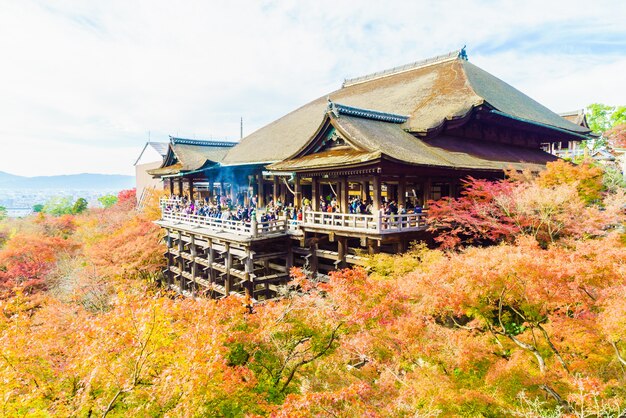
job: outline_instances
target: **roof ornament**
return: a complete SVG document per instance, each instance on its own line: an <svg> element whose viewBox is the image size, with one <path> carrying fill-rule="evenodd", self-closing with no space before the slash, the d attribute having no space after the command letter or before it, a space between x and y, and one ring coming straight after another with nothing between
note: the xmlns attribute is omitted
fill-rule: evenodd
<svg viewBox="0 0 626 418"><path fill-rule="evenodd" d="M466 50L466 45L464 45L461 49L458 54L458 58L461 59L468 61L468 56Z"/></svg>
<svg viewBox="0 0 626 418"><path fill-rule="evenodd" d="M340 113L338 108L337 107L334 102L332 102L329 96L327 96L327 100L328 104L327 112L331 112L336 118L339 118L340 117Z"/></svg>

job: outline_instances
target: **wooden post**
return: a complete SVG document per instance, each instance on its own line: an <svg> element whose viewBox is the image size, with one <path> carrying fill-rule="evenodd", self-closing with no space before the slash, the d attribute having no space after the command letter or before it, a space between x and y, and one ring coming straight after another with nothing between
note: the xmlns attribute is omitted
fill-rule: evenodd
<svg viewBox="0 0 626 418"><path fill-rule="evenodd" d="M214 196L214 183L212 179L209 182L209 191L208 195L209 199L212 199Z"/></svg>
<svg viewBox="0 0 626 418"><path fill-rule="evenodd" d="M341 212L345 213L349 213L349 183L347 177L344 176L340 178L340 208Z"/></svg>
<svg viewBox="0 0 626 418"><path fill-rule="evenodd" d="M311 180L312 180L312 199L311 197L313 211L318 211L320 210L319 199L320 201L319 192L319 180L318 178L313 176Z"/></svg>
<svg viewBox="0 0 626 418"><path fill-rule="evenodd" d="M170 196L173 196L174 194L174 183L172 178L169 178L168 180L169 184Z"/></svg>
<svg viewBox="0 0 626 418"><path fill-rule="evenodd" d="M401 177L398 184L397 191L397 204L400 205L406 206L406 179L403 177Z"/></svg>
<svg viewBox="0 0 626 418"><path fill-rule="evenodd" d="M226 254L225 260L226 272L225 284L224 284L226 296L230 295L231 287L231 276L230 272L232 263L232 256L230 250L230 243L226 242L225 244Z"/></svg>
<svg viewBox="0 0 626 418"><path fill-rule="evenodd" d="M286 199L287 195L286 191L286 186L283 180L284 179L279 178L279 183L280 197L281 201L286 208L287 204Z"/></svg>
<svg viewBox="0 0 626 418"><path fill-rule="evenodd" d="M311 272L315 275L318 271L318 258L317 254L318 244L316 243L311 243L310 248L310 263L309 261Z"/></svg>
<svg viewBox="0 0 626 418"><path fill-rule="evenodd" d="M279 196L279 181L278 176L274 175L273 178L273 199L275 205Z"/></svg>
<svg viewBox="0 0 626 418"><path fill-rule="evenodd" d="M367 238L367 242L368 254L376 254L379 252L379 248L378 241L370 238Z"/></svg>
<svg viewBox="0 0 626 418"><path fill-rule="evenodd" d="M172 261L172 255L171 251L172 247L172 237L168 228L167 231L166 241L168 253L167 260L167 280L168 290L173 282L173 273L171 270L171 266L173 265Z"/></svg>
<svg viewBox="0 0 626 418"><path fill-rule="evenodd" d="M432 197L432 193L431 195L432 189L432 180L429 176L425 181L424 183L423 194L423 198L422 207L426 208L427 207L427 203Z"/></svg>
<svg viewBox="0 0 626 418"><path fill-rule="evenodd" d="M287 248L286 265L288 274L293 266L293 253L292 242L290 238L288 241L287 239Z"/></svg>
<svg viewBox="0 0 626 418"><path fill-rule="evenodd" d="M380 178L378 175L374 175L372 183L373 187L373 193L372 202L373 212L378 212L380 207L381 195L381 187Z"/></svg>
<svg viewBox="0 0 626 418"><path fill-rule="evenodd" d="M189 184L189 191L190 199L193 203L194 199L194 191L193 178L189 178L188 180Z"/></svg>
<svg viewBox="0 0 626 418"><path fill-rule="evenodd" d="M342 269L346 267L346 257L348 250L348 241L347 237L338 237L337 241L338 243L338 257L336 266L338 269Z"/></svg>
<svg viewBox="0 0 626 418"><path fill-rule="evenodd" d="M300 177L297 173L296 175L294 185L294 207L297 211L302 205L302 193L301 188Z"/></svg>
<svg viewBox="0 0 626 418"><path fill-rule="evenodd" d="M192 295L194 298L196 297L197 287L196 277L198 276L198 268L196 260L197 254L197 247L195 243L195 236L191 235L190 249L192 260L192 265L191 272L193 280L192 283Z"/></svg>
<svg viewBox="0 0 626 418"><path fill-rule="evenodd" d="M263 176L261 171L257 175L257 204L259 208L265 206L264 185L264 181Z"/></svg>
<svg viewBox="0 0 626 418"><path fill-rule="evenodd" d="M182 233L178 230L178 257L179 279L179 294L180 292L181 294L184 289L184 278L182 274L184 270L184 259L182 258L182 254L184 249L182 237Z"/></svg>
<svg viewBox="0 0 626 418"><path fill-rule="evenodd" d="M182 197L183 195L183 181L182 177L178 177L178 186L179 196Z"/></svg>
<svg viewBox="0 0 626 418"><path fill-rule="evenodd" d="M209 275L209 283L212 284L215 282L215 273L213 268L213 264L215 260L215 254L214 249L212 243L212 239L208 238L207 241L208 249Z"/></svg>
<svg viewBox="0 0 626 418"><path fill-rule="evenodd" d="M245 279L244 286L246 298L254 298L254 286L253 279L251 275L253 271L253 263L251 251L250 251L249 246L246 250L247 255L244 267L245 271Z"/></svg>

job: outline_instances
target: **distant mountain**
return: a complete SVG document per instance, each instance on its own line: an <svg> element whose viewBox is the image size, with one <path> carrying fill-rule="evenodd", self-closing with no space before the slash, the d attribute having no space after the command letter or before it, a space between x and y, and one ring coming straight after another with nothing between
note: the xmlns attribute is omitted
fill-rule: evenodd
<svg viewBox="0 0 626 418"><path fill-rule="evenodd" d="M8 180L17 179L21 177L8 173L0 171L0 182L6 181Z"/></svg>
<svg viewBox="0 0 626 418"><path fill-rule="evenodd" d="M135 177L124 175L84 174L50 176L25 177L13 175L5 172L0 172L0 189L68 189L91 190L118 190L129 189L135 187Z"/></svg>

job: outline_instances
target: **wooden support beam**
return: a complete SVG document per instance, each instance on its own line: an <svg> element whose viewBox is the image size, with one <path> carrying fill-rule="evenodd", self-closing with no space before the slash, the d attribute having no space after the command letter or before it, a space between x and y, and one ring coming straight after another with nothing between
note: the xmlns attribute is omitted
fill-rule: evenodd
<svg viewBox="0 0 626 418"><path fill-rule="evenodd" d="M309 267L311 271L315 274L318 272L318 265L319 267L317 252L318 247L317 243L311 243L310 248Z"/></svg>
<svg viewBox="0 0 626 418"><path fill-rule="evenodd" d="M373 190L372 203L373 212L378 212L380 208L381 196L381 186L380 177L376 175L374 175L372 179Z"/></svg>
<svg viewBox="0 0 626 418"><path fill-rule="evenodd" d="M340 211L344 213L349 213L349 185L347 177L343 176L340 179Z"/></svg>
<svg viewBox="0 0 626 418"><path fill-rule="evenodd" d="M347 237L337 237L338 247L338 253L336 265L337 269L342 269L346 267L346 257L348 250L348 241Z"/></svg>
<svg viewBox="0 0 626 418"><path fill-rule="evenodd" d="M311 197L313 211L319 211L320 207L319 179L316 177L312 177L312 199Z"/></svg>
<svg viewBox="0 0 626 418"><path fill-rule="evenodd" d="M193 178L189 178L188 180L189 186L189 192L190 200L192 201L196 200L194 198L194 189Z"/></svg>
<svg viewBox="0 0 626 418"><path fill-rule="evenodd" d="M167 258L167 268L168 266L167 283L168 287L172 285L173 283L173 276L171 272L171 268L173 265L172 255L171 252L172 246L172 242L173 238L169 229L167 229L166 244L168 249Z"/></svg>
<svg viewBox="0 0 626 418"><path fill-rule="evenodd" d="M257 203L258 207L263 207L265 206L264 185L264 181L263 177L262 172L258 172L257 177Z"/></svg>
<svg viewBox="0 0 626 418"><path fill-rule="evenodd" d="M277 201L280 194L279 189L279 180L278 176L274 176L273 179L273 200L275 205Z"/></svg>
<svg viewBox="0 0 626 418"><path fill-rule="evenodd" d="M375 240L368 238L367 241L368 254L377 254L379 251L379 242L376 240Z"/></svg>
<svg viewBox="0 0 626 418"><path fill-rule="evenodd" d="M231 280L232 256L230 252L230 245L231 244L227 243L225 244L226 250L226 254L224 255L226 271L225 285L224 285L226 290L226 294L229 294L231 290Z"/></svg>
<svg viewBox="0 0 626 418"><path fill-rule="evenodd" d="M286 267L288 273L292 267L294 263L293 256L293 249L291 240L288 240L286 244L287 246L286 263Z"/></svg>
<svg viewBox="0 0 626 418"><path fill-rule="evenodd" d="M427 205L428 200L432 199L432 180L429 176L425 181L424 183L423 192L423 197L422 206L426 209Z"/></svg>
<svg viewBox="0 0 626 418"><path fill-rule="evenodd" d="M182 235L181 231L178 231L178 251L179 255L183 253L184 248L183 247ZM183 293L181 292L184 291L184 280L183 275L179 276L179 293ZM178 257L178 268L181 272L184 271L184 260L182 257Z"/></svg>
<svg viewBox="0 0 626 418"><path fill-rule="evenodd" d="M193 279L192 284L192 288L191 290L193 298L196 296L197 288L197 284L195 279L198 274L198 268L196 260L197 254L197 248L194 239L193 234L191 237L192 241L191 242L191 246L190 250L192 259L191 274Z"/></svg>
<svg viewBox="0 0 626 418"><path fill-rule="evenodd" d="M296 174L294 186L294 207L297 211L302 205L302 193L301 189L300 176Z"/></svg>
<svg viewBox="0 0 626 418"><path fill-rule="evenodd" d="M401 177L398 183L397 192L397 204L406 207L406 179L403 177Z"/></svg>

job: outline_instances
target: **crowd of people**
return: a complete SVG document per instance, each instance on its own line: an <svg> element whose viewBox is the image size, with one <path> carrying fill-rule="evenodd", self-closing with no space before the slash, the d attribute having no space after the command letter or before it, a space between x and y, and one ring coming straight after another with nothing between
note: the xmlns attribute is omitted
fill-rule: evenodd
<svg viewBox="0 0 626 418"><path fill-rule="evenodd" d="M233 200L230 196L220 195L200 200L192 200L187 196L169 196L163 209L168 212L190 215L196 215L216 219L249 222L256 217L256 221L266 224L274 222L280 219L285 219L295 221L303 221L303 211L312 211L312 201L306 196L302 202L302 207L296 209L293 204L285 205L279 197L275 200L271 199L263 210L258 210L258 196L251 196L248 200L248 204L245 204L244 196L240 194ZM414 204L409 201L406 205L397 203L393 200L384 200L380 203L378 211L380 215L422 214L422 208L417 200ZM349 199L346 213L355 214L373 214L374 210L372 199L362 199L356 195ZM320 211L326 213L339 213L344 212L335 196L321 197L318 206Z"/></svg>

